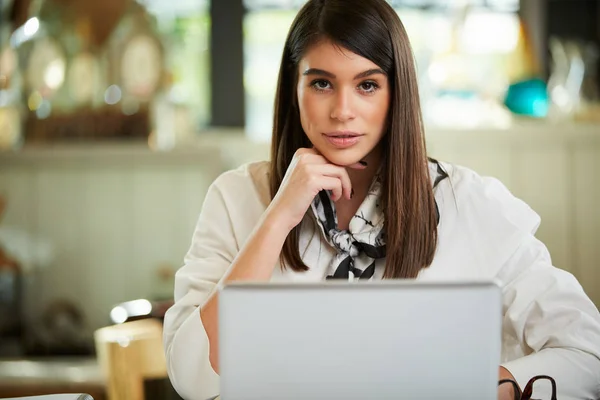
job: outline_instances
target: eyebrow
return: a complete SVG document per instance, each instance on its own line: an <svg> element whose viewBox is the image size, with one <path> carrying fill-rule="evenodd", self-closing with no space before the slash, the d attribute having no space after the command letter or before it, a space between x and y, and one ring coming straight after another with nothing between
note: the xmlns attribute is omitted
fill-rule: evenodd
<svg viewBox="0 0 600 400"><path fill-rule="evenodd" d="M324 76L333 79L337 77L330 72L323 70L315 68L310 68L303 72L303 76L315 75L320 76ZM383 70L379 68L374 69L370 69L362 72L356 75L353 79L355 80L364 78L373 75L378 74L387 75Z"/></svg>

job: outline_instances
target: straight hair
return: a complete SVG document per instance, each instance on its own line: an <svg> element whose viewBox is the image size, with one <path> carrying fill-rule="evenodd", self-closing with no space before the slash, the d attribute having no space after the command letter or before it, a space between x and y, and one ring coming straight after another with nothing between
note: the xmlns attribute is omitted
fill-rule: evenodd
<svg viewBox="0 0 600 400"><path fill-rule="evenodd" d="M292 23L283 50L276 92L271 150L271 168L269 178L271 197L275 197L296 150L312 146L302 128L297 97L297 84L299 76L299 62L310 47L322 40L327 40L375 63L386 73L390 84L390 104L385 133L382 138L382 196L386 249L386 262L383 278L415 278L421 269L432 263L437 243L437 212L429 170L414 59L408 36L395 10L384 0L310 0L301 9ZM287 236L281 254L282 267L298 271L308 270L299 253L300 223Z"/></svg>

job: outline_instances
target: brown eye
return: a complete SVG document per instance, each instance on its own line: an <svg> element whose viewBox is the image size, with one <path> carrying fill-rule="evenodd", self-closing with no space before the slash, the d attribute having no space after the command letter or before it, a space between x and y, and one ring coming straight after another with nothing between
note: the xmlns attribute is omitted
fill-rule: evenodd
<svg viewBox="0 0 600 400"><path fill-rule="evenodd" d="M319 91L322 91L330 89L330 84L327 80L319 79L320 80L315 80L311 82L311 87Z"/></svg>
<svg viewBox="0 0 600 400"><path fill-rule="evenodd" d="M366 82L362 82L359 86L359 89L364 92L369 93L375 92L379 87L376 82L372 81L364 81Z"/></svg>

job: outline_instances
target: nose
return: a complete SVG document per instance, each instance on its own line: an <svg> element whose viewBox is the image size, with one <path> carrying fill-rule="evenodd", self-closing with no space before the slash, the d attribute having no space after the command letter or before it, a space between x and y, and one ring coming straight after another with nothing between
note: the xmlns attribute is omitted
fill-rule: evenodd
<svg viewBox="0 0 600 400"><path fill-rule="evenodd" d="M331 114L331 118L344 122L351 120L355 118L355 114L353 109L352 98L352 92L346 89L342 89L337 92L333 99L332 109Z"/></svg>

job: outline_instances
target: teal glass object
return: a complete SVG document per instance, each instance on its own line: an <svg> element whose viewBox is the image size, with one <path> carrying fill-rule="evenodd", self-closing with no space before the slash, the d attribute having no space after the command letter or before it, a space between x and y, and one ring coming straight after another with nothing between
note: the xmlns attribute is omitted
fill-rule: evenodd
<svg viewBox="0 0 600 400"><path fill-rule="evenodd" d="M504 103L507 108L512 112L516 114L538 118L542 118L547 116L549 107L549 98L546 84L543 80L537 79L531 79L514 83L509 86Z"/></svg>

